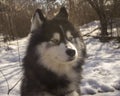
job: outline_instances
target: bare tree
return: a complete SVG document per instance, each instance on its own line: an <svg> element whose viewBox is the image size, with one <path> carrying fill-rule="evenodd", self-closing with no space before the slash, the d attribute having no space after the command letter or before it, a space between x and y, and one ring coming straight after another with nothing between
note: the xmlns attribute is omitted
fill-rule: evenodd
<svg viewBox="0 0 120 96"><path fill-rule="evenodd" d="M1 30L0 32L3 36L4 34L4 41L13 40L17 38L26 36L28 34L29 30L31 16L33 12L33 8L32 7L34 6L32 6L34 2L31 0L28 1L28 0L2 0L1 2L0 0L0 5L2 5L0 9L3 9L0 12L0 27L1 25L0 30ZM22 32L21 30L22 28ZM25 26L22 26L23 25Z"/></svg>
<svg viewBox="0 0 120 96"><path fill-rule="evenodd" d="M108 21L106 13L106 5L108 1L111 1L109 0L87 0L88 3L89 1L89 3L96 12L99 18L101 26L101 34L103 37L108 35L107 30L107 23Z"/></svg>
<svg viewBox="0 0 120 96"><path fill-rule="evenodd" d="M70 14L70 17L69 18L70 18L70 20L75 24L79 25L83 19L82 17L82 20L81 19L80 17L82 16L83 12L82 12L83 6L84 4L83 3L85 3L85 1L84 0L68 0L68 9L69 9L69 14ZM81 13L82 13L82 14ZM85 14L84 14L85 15Z"/></svg>

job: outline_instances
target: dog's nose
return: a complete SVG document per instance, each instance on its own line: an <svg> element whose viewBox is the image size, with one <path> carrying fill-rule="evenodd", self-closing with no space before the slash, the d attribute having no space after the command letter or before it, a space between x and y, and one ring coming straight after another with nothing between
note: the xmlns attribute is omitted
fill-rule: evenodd
<svg viewBox="0 0 120 96"><path fill-rule="evenodd" d="M67 55L71 56L69 57L74 57L75 55L75 50L71 49L67 49L66 51Z"/></svg>

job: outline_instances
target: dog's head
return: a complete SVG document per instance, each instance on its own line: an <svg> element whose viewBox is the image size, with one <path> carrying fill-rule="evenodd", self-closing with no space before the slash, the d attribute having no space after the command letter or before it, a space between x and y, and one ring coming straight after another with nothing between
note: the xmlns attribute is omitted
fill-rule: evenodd
<svg viewBox="0 0 120 96"><path fill-rule="evenodd" d="M74 65L78 60L78 58L83 58L83 55L84 45L81 37L80 34L68 20L68 14L64 6L60 10L60 12L51 20L47 20L42 13L40 9L37 9L32 19L31 31L32 33L31 42L33 43L32 46L33 48L34 46L37 50L36 51L40 58L40 61L45 64L69 64Z"/></svg>

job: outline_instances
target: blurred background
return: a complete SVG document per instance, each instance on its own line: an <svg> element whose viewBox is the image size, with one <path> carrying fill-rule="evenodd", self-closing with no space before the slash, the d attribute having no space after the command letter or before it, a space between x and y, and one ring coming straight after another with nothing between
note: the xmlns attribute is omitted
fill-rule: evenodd
<svg viewBox="0 0 120 96"><path fill-rule="evenodd" d="M101 30L101 36L105 37L106 36L111 35L109 36L113 37L113 28L117 28L118 31L116 31L117 37L120 37L119 27L120 25L120 11L119 13L120 7L120 0L0 0L0 39L4 41L5 42L10 40L14 40L17 38L21 38L27 36L30 30L30 23L31 18L34 13L35 9L38 8L42 9L44 14L48 17L46 18L51 18L57 13L61 6L65 6L67 9L69 13L69 19L73 24L77 26L81 26L88 23L93 21L98 20L100 21L100 25L99 29ZM107 31L108 27L110 30L110 32Z"/></svg>

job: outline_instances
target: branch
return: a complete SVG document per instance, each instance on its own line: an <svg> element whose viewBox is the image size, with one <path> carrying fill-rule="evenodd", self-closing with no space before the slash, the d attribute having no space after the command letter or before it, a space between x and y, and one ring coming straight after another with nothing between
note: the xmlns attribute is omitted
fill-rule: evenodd
<svg viewBox="0 0 120 96"><path fill-rule="evenodd" d="M9 89L7 94L9 95L9 94L16 86L23 78L21 77L13 86L13 87Z"/></svg>
<svg viewBox="0 0 120 96"><path fill-rule="evenodd" d="M98 29L100 29L100 27L98 27L96 28L90 32L86 34L82 35L84 36L88 36L92 33Z"/></svg>
<svg viewBox="0 0 120 96"><path fill-rule="evenodd" d="M6 77L2 71L1 69L0 72L4 78L6 82L8 90L9 92L9 85L8 81Z"/></svg>

